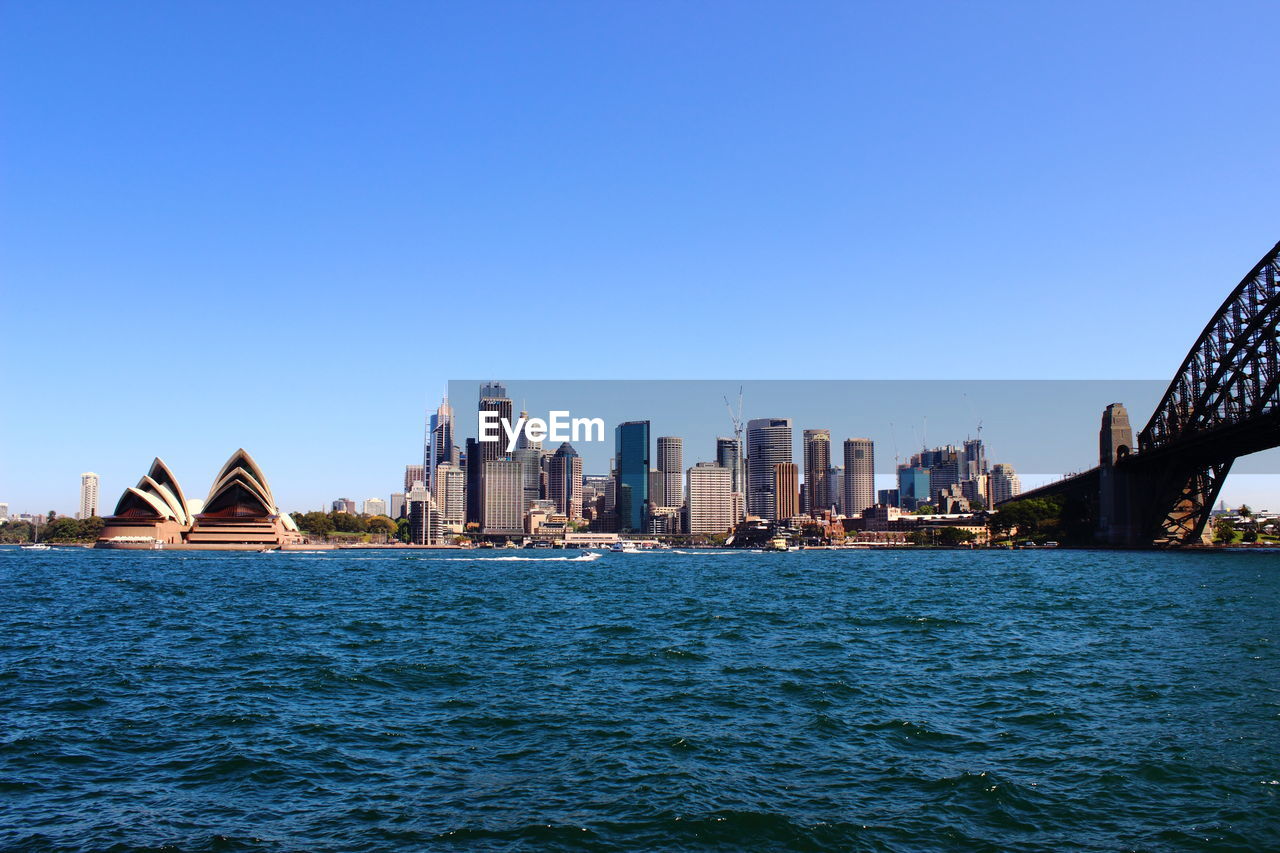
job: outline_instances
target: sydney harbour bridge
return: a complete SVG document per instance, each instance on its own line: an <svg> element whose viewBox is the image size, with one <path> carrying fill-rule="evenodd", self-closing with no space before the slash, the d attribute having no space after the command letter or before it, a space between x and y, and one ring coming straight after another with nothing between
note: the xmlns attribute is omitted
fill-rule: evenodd
<svg viewBox="0 0 1280 853"><path fill-rule="evenodd" d="M1202 543L1211 510L1234 459L1280 445L1280 341L1276 338L1280 317L1280 246L1278 242L1235 287L1191 348L1149 421L1134 440L1124 406L1113 403L1103 414L1098 467L1019 495L1015 501L1039 498L1057 499L1082 532L1101 543L1124 547L1172 547Z"/></svg>

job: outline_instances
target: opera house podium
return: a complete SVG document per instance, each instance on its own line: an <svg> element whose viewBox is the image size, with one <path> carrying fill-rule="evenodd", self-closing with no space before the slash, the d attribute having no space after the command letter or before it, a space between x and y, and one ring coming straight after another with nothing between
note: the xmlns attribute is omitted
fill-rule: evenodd
<svg viewBox="0 0 1280 853"><path fill-rule="evenodd" d="M121 549L259 550L301 544L303 538L292 518L280 510L258 465L244 449L238 449L226 462L216 476L207 498L203 502L187 500L177 480L162 460L155 459L148 473L136 485L125 490L112 515L108 517L95 547Z"/></svg>

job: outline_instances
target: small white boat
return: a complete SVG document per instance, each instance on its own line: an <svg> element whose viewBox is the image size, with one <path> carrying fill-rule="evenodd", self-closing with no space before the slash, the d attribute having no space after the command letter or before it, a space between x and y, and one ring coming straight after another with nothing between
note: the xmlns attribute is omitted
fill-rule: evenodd
<svg viewBox="0 0 1280 853"><path fill-rule="evenodd" d="M28 551L44 551L51 550L50 545L43 543L36 542L20 546L21 550Z"/></svg>
<svg viewBox="0 0 1280 853"><path fill-rule="evenodd" d="M609 551L616 553L638 553L639 549L634 541L621 541L615 542L609 545Z"/></svg>

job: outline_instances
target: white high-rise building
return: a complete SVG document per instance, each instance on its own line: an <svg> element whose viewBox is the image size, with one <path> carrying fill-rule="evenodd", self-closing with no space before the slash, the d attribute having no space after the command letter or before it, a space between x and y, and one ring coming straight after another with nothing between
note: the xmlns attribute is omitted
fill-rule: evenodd
<svg viewBox="0 0 1280 853"><path fill-rule="evenodd" d="M1012 466L1004 463L997 463L991 467L989 486L992 505L996 506L1017 496L1021 491L1020 481Z"/></svg>
<svg viewBox="0 0 1280 853"><path fill-rule="evenodd" d="M455 533L463 530L466 509L465 490L466 474L457 464L443 463L436 470L436 480L434 494L437 509L440 514L444 527Z"/></svg>
<svg viewBox="0 0 1280 853"><path fill-rule="evenodd" d="M87 519L97 515L98 511L99 478L97 474L92 472L82 473L81 479L79 511L76 518Z"/></svg>
<svg viewBox="0 0 1280 853"><path fill-rule="evenodd" d="M714 463L700 462L687 470L688 530L690 534L720 534L732 530L737 522L738 502L733 487L733 470Z"/></svg>
<svg viewBox="0 0 1280 853"><path fill-rule="evenodd" d="M9 505L6 503L0 503L0 520L7 520L9 512Z"/></svg>
<svg viewBox="0 0 1280 853"><path fill-rule="evenodd" d="M367 498L363 503L363 514L370 516L387 515L387 502L379 498Z"/></svg>
<svg viewBox="0 0 1280 853"><path fill-rule="evenodd" d="M683 483L683 470L682 438L669 436L661 437L657 437L657 468L659 472L661 491L656 498L656 505L679 508L684 504Z"/></svg>

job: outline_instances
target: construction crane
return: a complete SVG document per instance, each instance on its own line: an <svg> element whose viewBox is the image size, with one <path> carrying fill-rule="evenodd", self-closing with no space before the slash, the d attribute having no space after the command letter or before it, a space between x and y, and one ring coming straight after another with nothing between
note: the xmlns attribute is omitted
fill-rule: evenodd
<svg viewBox="0 0 1280 853"><path fill-rule="evenodd" d="M747 487L746 482L745 457L743 435L744 426L743 413L743 387L739 386L738 405L736 414L726 395L724 401L730 417L736 442L738 457L735 475L739 491L742 496L744 514Z"/></svg>

